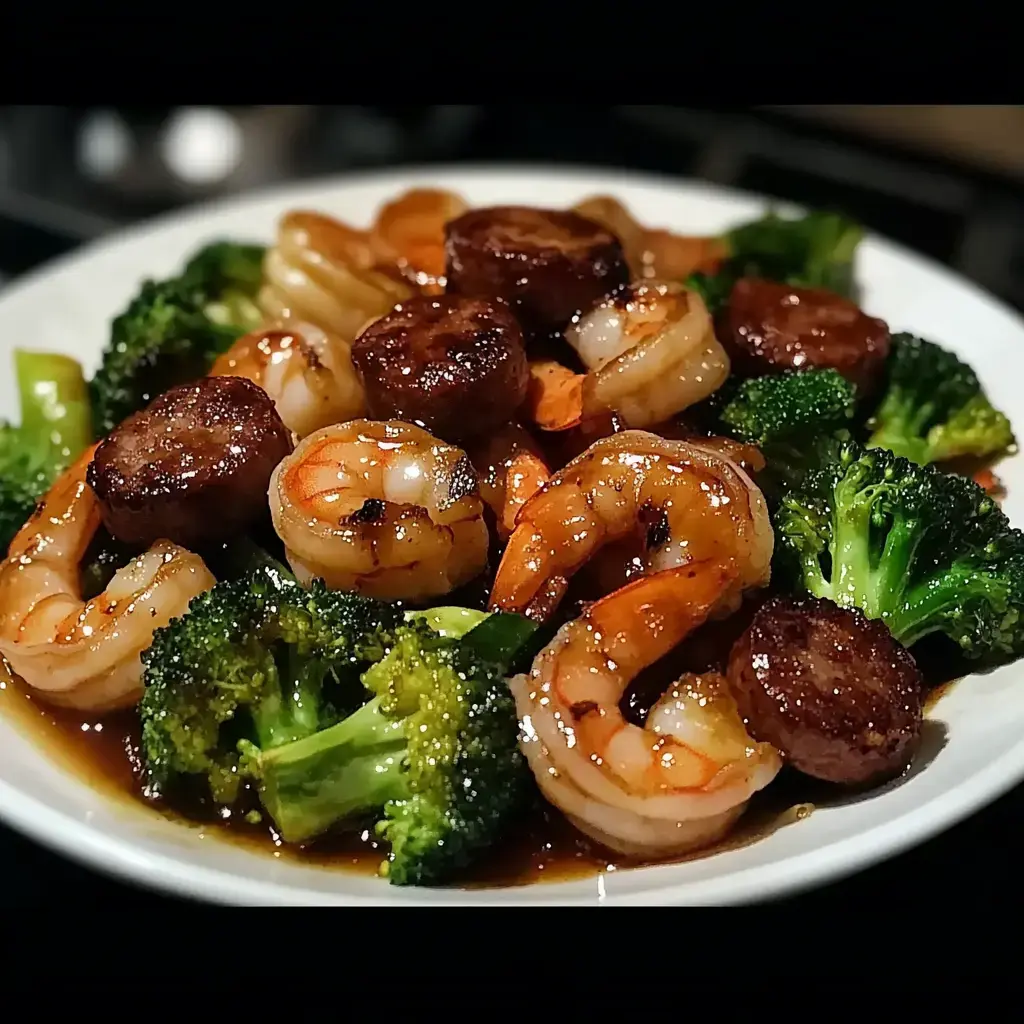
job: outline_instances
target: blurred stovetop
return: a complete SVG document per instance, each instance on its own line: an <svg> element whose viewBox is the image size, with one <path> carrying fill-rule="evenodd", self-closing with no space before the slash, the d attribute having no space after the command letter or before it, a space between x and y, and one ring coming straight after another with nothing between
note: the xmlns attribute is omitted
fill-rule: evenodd
<svg viewBox="0 0 1024 1024"><path fill-rule="evenodd" d="M1024 306L1024 188L1012 180L869 143L865 139L773 112L658 106L500 106L439 105L422 107L355 107L256 106L221 108L73 108L38 106L0 108L0 280L19 274L83 241L139 219L194 200L293 179L357 168L433 162L512 160L622 166L696 178L813 205L839 207L871 228L943 261L1016 306Z"/></svg>

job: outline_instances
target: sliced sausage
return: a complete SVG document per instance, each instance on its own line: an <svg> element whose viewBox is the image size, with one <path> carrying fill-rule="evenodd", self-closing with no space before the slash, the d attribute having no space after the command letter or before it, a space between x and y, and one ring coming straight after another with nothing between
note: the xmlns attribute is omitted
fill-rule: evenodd
<svg viewBox="0 0 1024 1024"><path fill-rule="evenodd" d="M472 210L446 225L446 275L448 292L465 295L498 295L508 300L529 334L542 336L561 331L576 313L590 308L600 298L628 284L630 274L621 242L613 233L596 222L574 212L507 206Z"/></svg>
<svg viewBox="0 0 1024 1024"><path fill-rule="evenodd" d="M923 713L923 680L912 655L894 639L882 621L867 619L860 611L843 609L827 600L774 597L759 609L745 633L736 642L729 657L728 678L735 698L752 736L775 746L793 767L808 775L831 782L849 784L868 783L896 775L906 766L920 735Z"/></svg>
<svg viewBox="0 0 1024 1024"><path fill-rule="evenodd" d="M291 450L291 437L265 391L244 377L218 376L170 389L143 410L128 418L99 446L88 469L87 479L100 501L104 526L117 541L145 547L162 538L193 549L238 535L267 510L267 492L272 471Z"/></svg>
<svg viewBox="0 0 1024 1024"><path fill-rule="evenodd" d="M828 290L796 287L756 278L741 278L734 285L724 314L720 339L730 355L733 371L744 376L756 376L794 369L833 368L867 394L879 380L890 346L890 332L885 321L865 315L854 303Z"/></svg>
<svg viewBox="0 0 1024 1024"><path fill-rule="evenodd" d="M508 422L525 397L529 373L522 332L506 301L497 298L444 295L414 298L396 306L393 311L366 327L352 345L352 360L362 380L371 417L383 420L396 419L419 424L443 439L457 443L469 437L485 435Z"/></svg>

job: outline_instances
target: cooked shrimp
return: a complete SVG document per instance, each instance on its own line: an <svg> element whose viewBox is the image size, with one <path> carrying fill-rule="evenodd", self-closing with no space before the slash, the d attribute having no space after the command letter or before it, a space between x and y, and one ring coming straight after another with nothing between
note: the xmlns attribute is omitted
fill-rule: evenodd
<svg viewBox="0 0 1024 1024"><path fill-rule="evenodd" d="M546 619L564 594L570 577L607 545L638 535L642 538L644 572L649 573L708 559L735 568L735 584L723 594L721 611L733 609L744 589L768 583L774 538L762 493L743 470L721 453L693 443L668 440L646 432L628 430L600 440L556 474L521 510L493 584L490 605L495 610L519 612L536 619Z"/></svg>
<svg viewBox="0 0 1024 1024"><path fill-rule="evenodd" d="M312 324L297 321L260 329L242 337L216 361L211 371L213 375L243 376L260 385L272 399L279 415L288 428L301 438L325 426L355 418L365 413L365 395L351 359L350 344Z"/></svg>
<svg viewBox="0 0 1024 1024"><path fill-rule="evenodd" d="M695 430L684 422L677 420L672 420L650 427L650 432L667 439L685 441L719 452L751 475L759 473L763 470L766 464L763 453L755 446L728 437L714 435L710 436Z"/></svg>
<svg viewBox="0 0 1024 1024"><path fill-rule="evenodd" d="M275 528L286 548L289 563L302 583L321 576L332 589L356 591L387 600L422 600L443 595L478 576L486 566L488 537L476 476L466 453L435 438L420 427L396 421L358 420L322 429L306 438L276 469L270 483L270 507Z"/></svg>
<svg viewBox="0 0 1024 1024"><path fill-rule="evenodd" d="M486 442L470 451L470 458L477 472L481 496L485 502L495 513L499 538L504 541L512 533L519 510L550 479L550 472L543 457L529 434L516 424L510 424L494 434Z"/></svg>
<svg viewBox="0 0 1024 1024"><path fill-rule="evenodd" d="M140 653L150 645L154 630L185 613L191 600L214 585L214 578L199 557L167 541L161 541L117 572L105 591L91 601L83 602L79 574L79 564L101 520L98 501L86 482L86 471L96 447L83 454L55 483L35 513L12 541L6 561L0 567L0 654L28 685L52 704L99 712L133 704L142 694Z"/></svg>
<svg viewBox="0 0 1024 1024"><path fill-rule="evenodd" d="M695 272L714 273L726 255L726 248L721 239L711 236L683 236L661 229L647 229L635 220L626 208L616 198L597 196L586 200L574 207L575 211L601 224L618 236L623 245L632 275L638 279L652 279L681 280Z"/></svg>
<svg viewBox="0 0 1024 1024"><path fill-rule="evenodd" d="M771 746L751 740L721 675L683 676L651 710L643 728L626 721L619 702L633 678L667 654L708 617L732 583L736 568L714 559L665 570L638 580L589 607L581 617L565 625L535 660L529 673L509 680L521 723L521 745L543 794L583 832L621 853L648 856L675 854L718 840L742 812L750 796L770 783L781 768L781 757Z"/></svg>
<svg viewBox="0 0 1024 1024"><path fill-rule="evenodd" d="M461 196L444 190L428 189L412 189L382 207L370 235L370 243L382 262L395 264L403 274L426 294L440 294L445 288L445 224L461 216L470 207Z"/></svg>
<svg viewBox="0 0 1024 1024"><path fill-rule="evenodd" d="M643 428L665 421L710 395L722 385L730 373L729 357L715 337L712 320L701 297L678 284L667 282L648 282L633 286L627 293L609 297L568 327L564 335L589 370L582 387L582 413L584 417L601 410L614 410L632 427Z"/></svg>
<svg viewBox="0 0 1024 1024"><path fill-rule="evenodd" d="M401 276L397 268L382 266L369 241L368 233L351 228L325 215L303 211L292 211L281 219L275 246L270 249L264 263L264 285L257 299L268 320L304 321L312 323L350 343L365 324L389 311L394 304L411 296L414 290Z"/></svg>

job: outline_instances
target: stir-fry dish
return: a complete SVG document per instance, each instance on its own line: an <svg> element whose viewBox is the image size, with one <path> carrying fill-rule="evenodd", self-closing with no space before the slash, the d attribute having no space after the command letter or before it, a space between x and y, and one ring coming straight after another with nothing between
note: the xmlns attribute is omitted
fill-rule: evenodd
<svg viewBox="0 0 1024 1024"><path fill-rule="evenodd" d="M1012 428L963 359L860 308L854 266L862 229L838 214L768 215L715 237L688 237L642 225L614 198L594 197L569 210L469 206L460 196L423 188L395 198L362 230L317 212L287 211L270 246L230 239L205 246L171 280L147 281L117 318L94 376L66 356L17 351L21 423L0 428L0 648L13 691L80 733L113 735L136 798L175 818L247 829L312 859L344 837L374 851L374 863L393 885L462 885L541 817L608 862L642 865L715 849L780 780L843 791L871 789L903 775L919 747L934 665L986 668L1024 654L1024 537L1003 514L991 462L1014 447Z"/></svg>

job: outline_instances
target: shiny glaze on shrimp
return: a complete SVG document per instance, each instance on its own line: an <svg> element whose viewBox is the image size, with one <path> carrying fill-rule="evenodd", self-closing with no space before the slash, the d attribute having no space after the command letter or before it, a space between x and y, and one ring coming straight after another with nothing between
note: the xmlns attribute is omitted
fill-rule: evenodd
<svg viewBox="0 0 1024 1024"><path fill-rule="evenodd" d="M381 265L365 231L359 231L323 214L305 211L291 211L281 219L275 244L268 252L264 262L264 283L257 300L267 320L303 321L314 324L349 344L365 324L389 311L394 304L411 296L415 290L402 277L397 267Z"/></svg>
<svg viewBox="0 0 1024 1024"><path fill-rule="evenodd" d="M609 297L573 322L564 333L566 338L589 371L582 385L582 415L586 417L603 410L615 411L630 427L645 428L669 419L715 392L730 374L729 357L715 336L712 321L701 296L677 283L651 281L635 285L626 293Z"/></svg>
<svg viewBox="0 0 1024 1024"><path fill-rule="evenodd" d="M569 579L605 546L639 536L643 543L642 569L646 573L710 559L735 568L735 583L721 595L721 611L732 610L744 589L768 583L774 539L763 495L747 474L722 453L690 442L668 440L644 431L629 430L598 440L557 474L519 511L514 532L506 548L492 588L491 609L518 612L543 621L564 595Z"/></svg>
<svg viewBox="0 0 1024 1024"><path fill-rule="evenodd" d="M369 236L369 243L382 263L396 265L401 274L425 294L440 294L445 288L445 225L470 209L465 200L457 194L438 189L412 189L382 207Z"/></svg>
<svg viewBox="0 0 1024 1024"><path fill-rule="evenodd" d="M282 420L300 439L324 426L358 417L365 413L365 394L353 365L348 342L309 323L295 321L278 323L243 336L213 364L211 375L243 376L261 386L271 398Z"/></svg>
<svg viewBox="0 0 1024 1024"><path fill-rule="evenodd" d="M200 557L163 540L119 570L103 593L88 602L82 599L79 564L100 523L99 503L85 478L95 447L83 454L55 483L34 514L12 541L6 561L0 567L0 652L13 670L48 703L99 712L134 704L142 693L140 653L150 645L155 630L185 613L191 600L214 585L215 580Z"/></svg>
<svg viewBox="0 0 1024 1024"><path fill-rule="evenodd" d="M521 746L543 794L579 829L617 852L651 858L675 855L719 840L742 812L752 795L773 781L781 767L781 756L768 744L756 743L748 734L724 679L716 674L682 677L652 708L643 727L627 722L619 707L628 685L640 672L666 655L709 616L733 582L736 568L712 559L666 570L638 580L589 607L581 617L565 625L535 660L529 673L509 680L521 724Z"/></svg>
<svg viewBox="0 0 1024 1024"><path fill-rule="evenodd" d="M358 420L322 429L307 437L275 470L270 485L270 508L276 532L286 547L288 562L302 583L321 576L332 589L355 591L386 600L424 600L443 595L478 576L486 566L488 537L476 475L465 453L413 425L396 421Z"/></svg>
<svg viewBox="0 0 1024 1024"><path fill-rule="evenodd" d="M668 280L682 280L693 272L714 273L727 254L725 245L720 238L711 236L683 236L661 229L649 229L640 224L619 200L606 196L595 196L576 205L575 211L599 223L616 234L622 242L632 275L639 280L661 279Z"/></svg>
<svg viewBox="0 0 1024 1024"><path fill-rule="evenodd" d="M526 503L550 478L550 471L537 445L526 431L516 424L509 424L469 451L471 461L477 472L481 497L495 514L499 539L503 541L513 532L519 511Z"/></svg>

